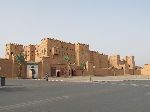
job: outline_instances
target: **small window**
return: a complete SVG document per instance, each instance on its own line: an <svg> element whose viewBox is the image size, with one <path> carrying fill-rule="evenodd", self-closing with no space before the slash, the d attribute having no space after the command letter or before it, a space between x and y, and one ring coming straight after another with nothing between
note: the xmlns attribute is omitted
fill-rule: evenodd
<svg viewBox="0 0 150 112"><path fill-rule="evenodd" d="M11 52L11 55L13 55L13 52Z"/></svg>

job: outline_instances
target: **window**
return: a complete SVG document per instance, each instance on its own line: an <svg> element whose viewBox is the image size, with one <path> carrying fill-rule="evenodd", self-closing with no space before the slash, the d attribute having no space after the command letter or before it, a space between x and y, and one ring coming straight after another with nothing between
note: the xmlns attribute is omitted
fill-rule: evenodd
<svg viewBox="0 0 150 112"><path fill-rule="evenodd" d="M13 55L13 52L11 52L11 55Z"/></svg>

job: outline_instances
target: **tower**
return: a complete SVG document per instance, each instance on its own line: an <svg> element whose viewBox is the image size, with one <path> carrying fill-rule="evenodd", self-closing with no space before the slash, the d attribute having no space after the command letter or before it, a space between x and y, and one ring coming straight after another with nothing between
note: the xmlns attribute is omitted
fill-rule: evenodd
<svg viewBox="0 0 150 112"><path fill-rule="evenodd" d="M86 62L90 60L89 47L90 46L86 44L76 43L75 46L75 50L76 60L76 64L79 66L81 63Z"/></svg>
<svg viewBox="0 0 150 112"><path fill-rule="evenodd" d="M135 63L134 56L126 56L126 61L129 66L129 69L134 69L135 67Z"/></svg>
<svg viewBox="0 0 150 112"><path fill-rule="evenodd" d="M12 57L18 54L19 54L23 53L24 49L23 51L23 45L18 44L14 43L9 43L11 44L6 44L6 52L5 57L8 59L12 59Z"/></svg>
<svg viewBox="0 0 150 112"><path fill-rule="evenodd" d="M30 46L25 46L24 49L25 60L27 61L31 61L34 62L35 60L35 45L28 45Z"/></svg>
<svg viewBox="0 0 150 112"><path fill-rule="evenodd" d="M116 67L117 68L119 66L120 62L120 55L113 55L115 56L110 56L109 59L109 66L112 67Z"/></svg>

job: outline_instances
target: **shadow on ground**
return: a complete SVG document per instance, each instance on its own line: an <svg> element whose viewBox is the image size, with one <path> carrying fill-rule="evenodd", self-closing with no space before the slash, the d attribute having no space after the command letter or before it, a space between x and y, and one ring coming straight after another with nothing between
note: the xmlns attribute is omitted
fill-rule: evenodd
<svg viewBox="0 0 150 112"><path fill-rule="evenodd" d="M0 86L0 93L2 91L6 92L10 92L23 91L27 91L27 88L23 86L9 85L5 85L7 86Z"/></svg>

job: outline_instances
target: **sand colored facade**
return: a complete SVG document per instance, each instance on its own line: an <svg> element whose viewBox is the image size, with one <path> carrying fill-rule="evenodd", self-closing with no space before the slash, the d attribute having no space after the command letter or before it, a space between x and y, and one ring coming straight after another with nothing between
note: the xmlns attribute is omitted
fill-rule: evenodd
<svg viewBox="0 0 150 112"><path fill-rule="evenodd" d="M145 75L150 74L150 64L145 64L143 68L142 70L141 68L141 74Z"/></svg>
<svg viewBox="0 0 150 112"><path fill-rule="evenodd" d="M90 51L89 46L88 44L76 43L75 44L49 38L43 38L40 43L36 45L31 45L25 46L18 44L6 44L6 52L5 59L0 59L0 68L1 66L0 74L3 74L8 77L16 77L18 73L18 65L16 61L15 60L15 56L18 54L23 54L25 59L25 61L23 67L22 73L25 78L42 78L46 75L44 74L47 73L51 76L60 77L66 77L70 76L87 75L106 76L111 75L129 75L139 74L137 75L145 74L143 75L149 74L150 76L150 65L145 65L143 69L141 68L136 68L135 63L134 56L127 56L123 59L120 58L120 55L116 55L110 56L94 51ZM69 61L66 61L64 58L65 56L69 57ZM84 62L84 68L80 65Z"/></svg>

